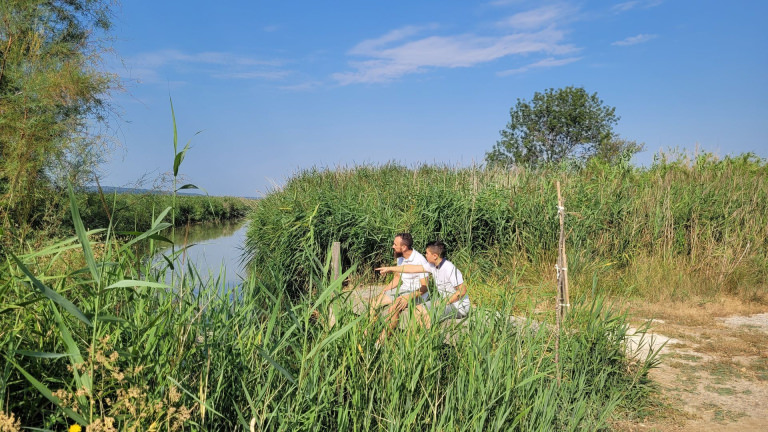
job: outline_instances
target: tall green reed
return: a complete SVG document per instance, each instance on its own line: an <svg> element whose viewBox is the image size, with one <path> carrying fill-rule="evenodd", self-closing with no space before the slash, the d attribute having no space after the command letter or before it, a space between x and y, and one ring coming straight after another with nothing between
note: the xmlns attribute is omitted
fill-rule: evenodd
<svg viewBox="0 0 768 432"><path fill-rule="evenodd" d="M419 248L438 237L450 245L450 255L463 267L484 266L487 260L495 279L522 267L539 267L553 259L557 243L557 227L554 180L561 180L568 214L568 241L570 254L577 256L571 274L610 264L612 268L623 269L639 258L651 256L663 260L678 260L693 271L709 272L725 290L739 290L728 275L739 275L751 268L752 279L759 280L768 262L768 163L750 154L718 159L706 153L694 159L662 159L646 169L625 164L613 166L594 161L582 168L555 166L532 171L524 169L501 170L472 167L421 166L410 168L392 164L323 170L314 168L300 172L282 188L267 195L252 216L244 254L256 273L272 264L279 265L293 295L304 292L309 268L296 258L305 250L319 250L339 240L347 263L364 262L357 277L372 280L372 268L390 261L389 243L396 232L411 231Z"/></svg>
<svg viewBox="0 0 768 432"><path fill-rule="evenodd" d="M234 287L199 274L190 263L180 283L186 288L162 284L169 267L146 262L137 266L129 245L112 244L112 250L92 260L100 280L98 284L88 265L72 274L36 277L24 263L32 257L21 257L8 267L12 276L4 285L18 302L4 304L1 324L14 330L13 346L4 340L6 367L12 365L1 391L8 411L21 415L23 424L55 429L67 424L102 425L110 421L118 429L143 428L226 430L248 427L252 418L260 430L317 430L334 429L389 430L574 430L603 428L618 407L638 402L650 389L644 377L656 358L631 359L624 356L625 315L606 310L598 300L574 306L573 320L567 321L560 356L565 365L561 386L555 380L553 332L548 326L507 320L512 304L500 310L476 309L463 326L436 326L429 330L417 327L395 335L377 348L375 337L385 324L355 314L340 287L354 268L335 281L329 280L329 260L314 258L321 274L311 281L317 295L297 302L287 300L285 286L271 286L254 278ZM82 312L89 324L60 303L31 295L26 281L44 280ZM135 241L146 240L163 228L163 213L154 228ZM56 253L76 243L73 239L41 253ZM326 312L334 305L337 323L331 328ZM23 319L22 326L9 325Z"/></svg>

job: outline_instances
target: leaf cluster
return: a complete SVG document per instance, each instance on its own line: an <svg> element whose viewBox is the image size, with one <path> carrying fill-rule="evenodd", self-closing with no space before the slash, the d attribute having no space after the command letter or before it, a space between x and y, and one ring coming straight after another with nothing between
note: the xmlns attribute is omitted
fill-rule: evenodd
<svg viewBox="0 0 768 432"><path fill-rule="evenodd" d="M519 165L533 167L570 160L582 163L591 157L598 156L610 161L617 160L627 153L632 154L643 149L635 142L623 140L616 136L613 129L620 119L615 113L615 108L605 105L596 93L590 94L583 88L571 87L557 89L551 88L542 93L536 92L530 102L519 98L516 105L510 109L510 120L505 129L500 131L501 138L486 156L487 163L505 166Z"/></svg>
<svg viewBox="0 0 768 432"><path fill-rule="evenodd" d="M0 4L0 121L0 209L3 225L20 224L41 224L34 211L38 190L55 187L62 189L69 182L78 185L87 180L95 171L109 147L109 139L93 131L93 124L103 124L110 109L106 98L117 85L117 77L99 69L100 56L105 48L101 44L104 32L110 28L111 2L92 0L8 0Z"/></svg>

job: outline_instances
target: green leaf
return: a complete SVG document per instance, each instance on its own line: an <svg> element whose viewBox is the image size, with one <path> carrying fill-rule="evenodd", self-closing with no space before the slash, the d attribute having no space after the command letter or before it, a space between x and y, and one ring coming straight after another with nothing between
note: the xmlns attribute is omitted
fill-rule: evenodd
<svg viewBox="0 0 768 432"><path fill-rule="evenodd" d="M120 251L124 251L128 249L132 245L142 240L151 238L157 234L157 232L161 231L171 226L171 223L160 223L155 225L149 230L138 236L121 246ZM166 238L159 235L164 241L166 241L172 244L173 242Z"/></svg>
<svg viewBox="0 0 768 432"><path fill-rule="evenodd" d="M202 402L198 397L187 390L177 381L173 377L168 376L167 378L179 388L184 392L191 397L197 402L202 405L204 405L207 409L221 417L225 417L223 415L211 407L208 400Z"/></svg>
<svg viewBox="0 0 768 432"><path fill-rule="evenodd" d="M177 133L177 126L175 116L175 112L173 106L172 98L169 97L172 115L173 129L173 135L174 155L177 151L178 136Z"/></svg>
<svg viewBox="0 0 768 432"><path fill-rule="evenodd" d="M85 418L71 409L61 405L61 401L42 383L35 378L11 358L6 356L5 358L17 368L25 377L40 393L54 404L73 420L79 424L85 425L90 423Z"/></svg>
<svg viewBox="0 0 768 432"><path fill-rule="evenodd" d="M181 164L182 163L186 153L189 148L189 144L187 144L184 149L180 152L176 153L174 160L173 171L174 178L178 176L178 171Z"/></svg>
<svg viewBox="0 0 768 432"><path fill-rule="evenodd" d="M24 274L31 280L33 286L39 290L41 294L59 305L88 326L92 326L90 320L71 302L35 278L30 271L14 254L9 252L9 254L19 267Z"/></svg>
<svg viewBox="0 0 768 432"><path fill-rule="evenodd" d="M82 247L85 260L90 271L98 286L100 282L100 276L86 232L78 209L75 195L71 183L69 183L68 186L73 223L75 227L77 235L80 241Z"/></svg>
<svg viewBox="0 0 768 432"><path fill-rule="evenodd" d="M361 315L360 316L346 325L340 329L336 331L323 340L312 349L309 353L306 358L308 360L312 358L317 352L330 343L339 338L345 333L358 324L360 320L366 316Z"/></svg>
<svg viewBox="0 0 768 432"><path fill-rule="evenodd" d="M73 372L78 388L85 388L90 392L92 392L92 381L90 376L87 372L81 376L76 366L84 362L84 360L78 347L72 336L70 331L59 312L55 307L51 307L59 327L62 338L67 348ZM80 402L85 403L84 399Z"/></svg>
<svg viewBox="0 0 768 432"><path fill-rule="evenodd" d="M286 369L274 360L265 350L260 347L256 347L257 352L279 372L293 384L295 385L296 381L292 374Z"/></svg>
<svg viewBox="0 0 768 432"><path fill-rule="evenodd" d="M177 191L187 189L199 189L196 185L192 184L185 184L177 189Z"/></svg>
<svg viewBox="0 0 768 432"><path fill-rule="evenodd" d="M33 351L21 350L17 350L13 353L29 357L42 358L51 359L55 359L69 356L70 354L53 353Z"/></svg>
<svg viewBox="0 0 768 432"><path fill-rule="evenodd" d="M168 213L172 208L171 206L168 206L161 212L153 222L152 224L152 228L154 228L159 225ZM170 226L170 224L167 225Z"/></svg>
<svg viewBox="0 0 768 432"><path fill-rule="evenodd" d="M103 322L110 322L124 324L128 325L132 325L132 324L124 319L111 315L99 315L96 319L96 321Z"/></svg>

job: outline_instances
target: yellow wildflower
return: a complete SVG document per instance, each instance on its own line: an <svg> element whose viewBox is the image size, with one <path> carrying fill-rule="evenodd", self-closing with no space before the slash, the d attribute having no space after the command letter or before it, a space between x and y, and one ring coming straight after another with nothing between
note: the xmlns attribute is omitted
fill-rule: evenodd
<svg viewBox="0 0 768 432"><path fill-rule="evenodd" d="M78 424L74 424L69 427L68 432L81 432L82 428Z"/></svg>

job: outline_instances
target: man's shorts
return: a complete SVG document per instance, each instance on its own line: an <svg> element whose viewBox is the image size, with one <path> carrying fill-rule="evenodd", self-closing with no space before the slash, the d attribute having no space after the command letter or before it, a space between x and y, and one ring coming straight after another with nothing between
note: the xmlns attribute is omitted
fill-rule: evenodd
<svg viewBox="0 0 768 432"><path fill-rule="evenodd" d="M409 294L414 291L400 291L396 288L384 291L385 296L389 297L392 302L398 297L405 294ZM413 303L415 305L421 304L426 302L429 297L429 293L426 293L409 301L409 303Z"/></svg>
<svg viewBox="0 0 768 432"><path fill-rule="evenodd" d="M436 318L438 322L449 319L458 319L466 317L469 311L469 303L461 300L450 304L445 304L445 302L439 300L433 303L434 302L431 300L424 302L424 305L431 314L434 307L439 310L443 309Z"/></svg>

